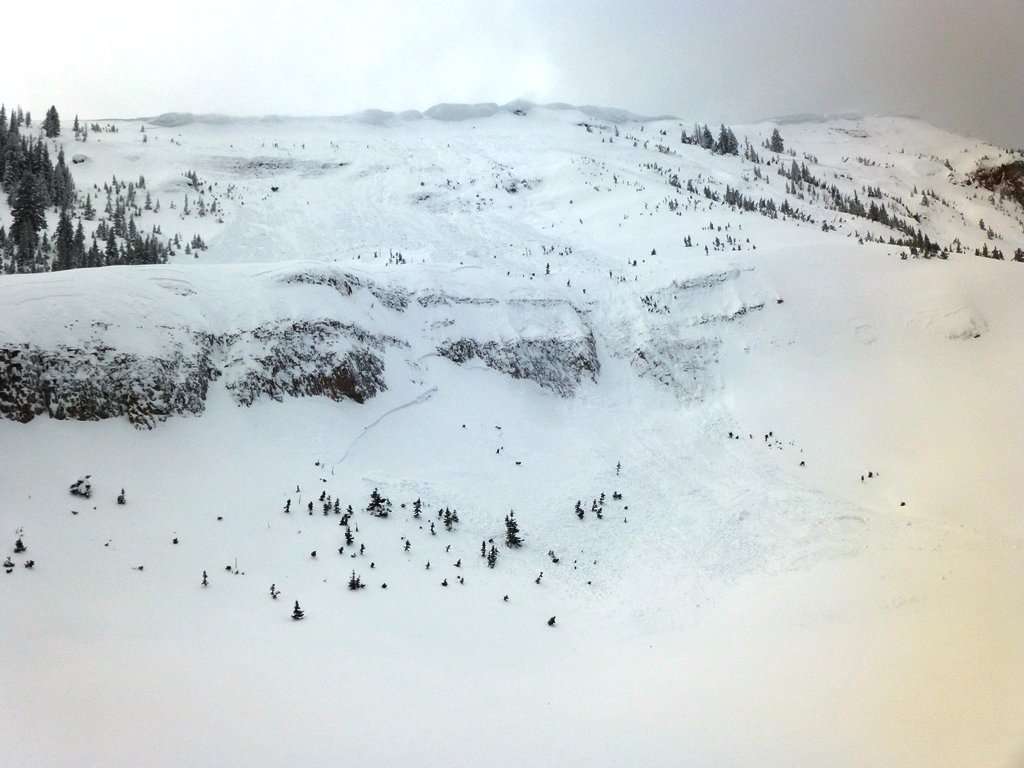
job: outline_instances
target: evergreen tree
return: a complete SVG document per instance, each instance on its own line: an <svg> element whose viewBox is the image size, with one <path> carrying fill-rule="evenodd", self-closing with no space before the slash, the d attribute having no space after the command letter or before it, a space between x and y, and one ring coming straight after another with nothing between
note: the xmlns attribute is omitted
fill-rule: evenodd
<svg viewBox="0 0 1024 768"><path fill-rule="evenodd" d="M34 263L34 250L32 233L27 227L14 229L12 226L12 234L17 236L14 256L12 264L12 272L21 273L28 273L32 271L32 267Z"/></svg>
<svg viewBox="0 0 1024 768"><path fill-rule="evenodd" d="M361 578L355 574L354 569L351 574L350 578L348 582L348 589L354 591L363 588L365 585L361 582Z"/></svg>
<svg viewBox="0 0 1024 768"><path fill-rule="evenodd" d="M391 509L391 504L390 500L384 497L374 488L371 494L370 502L365 510L372 515L378 517L385 518L389 516Z"/></svg>
<svg viewBox="0 0 1024 768"><path fill-rule="evenodd" d="M106 237L104 253L105 261L106 265L116 265L119 261L119 251L113 227L108 227L106 230Z"/></svg>
<svg viewBox="0 0 1024 768"><path fill-rule="evenodd" d="M294 620L302 620L304 617L304 612L300 607L298 602L296 599L294 606L293 612L291 618Z"/></svg>
<svg viewBox="0 0 1024 768"><path fill-rule="evenodd" d="M12 234L5 239L3 246L3 263L7 274L13 274L16 270L16 242Z"/></svg>
<svg viewBox="0 0 1024 768"><path fill-rule="evenodd" d="M71 269L75 267L74 258L75 234L66 208L63 208L60 213L56 234L56 257L51 268L55 271Z"/></svg>
<svg viewBox="0 0 1024 768"><path fill-rule="evenodd" d="M94 236L90 247L86 254L84 265L86 267L99 267L104 265L103 260L103 254L99 247L97 241Z"/></svg>
<svg viewBox="0 0 1024 768"><path fill-rule="evenodd" d="M65 161L63 147L58 151L58 160L53 170L50 188L51 192L50 196L53 204L59 207L72 207L75 201L75 188L73 179Z"/></svg>
<svg viewBox="0 0 1024 768"><path fill-rule="evenodd" d="M60 135L60 120L55 106L52 106L47 110L43 125L44 132L47 138L54 138Z"/></svg>
<svg viewBox="0 0 1024 768"><path fill-rule="evenodd" d="M768 147L770 151L777 153L782 153L784 150L784 142L777 128L774 128Z"/></svg>
<svg viewBox="0 0 1024 768"><path fill-rule="evenodd" d="M519 533L519 528L514 516L514 512L510 511L509 515L505 517L506 535L505 541L507 546L511 548L518 548L522 546L523 541Z"/></svg>
<svg viewBox="0 0 1024 768"><path fill-rule="evenodd" d="M718 154L725 154L738 155L739 151L739 145L734 133L728 128L722 124L720 128L719 138L714 145L714 151Z"/></svg>
<svg viewBox="0 0 1024 768"><path fill-rule="evenodd" d="M38 242L38 233L46 228L45 203L36 178L30 168L26 168L22 176L12 207L12 233L16 237L17 249L18 271L29 271L34 258Z"/></svg>
<svg viewBox="0 0 1024 768"><path fill-rule="evenodd" d="M706 123L701 130L700 135L700 145L703 149L710 150L714 149L714 139Z"/></svg>

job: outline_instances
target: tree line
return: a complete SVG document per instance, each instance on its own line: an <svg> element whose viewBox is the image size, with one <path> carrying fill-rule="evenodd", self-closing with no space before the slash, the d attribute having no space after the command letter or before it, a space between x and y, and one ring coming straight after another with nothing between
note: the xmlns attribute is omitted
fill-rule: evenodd
<svg viewBox="0 0 1024 768"><path fill-rule="evenodd" d="M113 202L108 190L107 212L112 222L101 221L88 245L82 219L92 221L96 214L90 195L81 203L62 148L58 150L56 160L51 157L49 144L32 129L31 113L19 107L8 112L5 105L0 105L0 187L11 209L12 222L8 232L0 225L0 270L6 274L40 272L117 265L166 263L171 246L160 241L158 228L145 235L137 231L131 211L135 208L134 195L136 184L115 184ZM41 127L44 138L55 139L61 134L60 116L55 106L50 106ZM47 212L52 208L57 215L57 223L52 235L48 232ZM76 138L82 130L75 118ZM205 244L192 242L192 247L205 248ZM141 178L137 188L145 188Z"/></svg>

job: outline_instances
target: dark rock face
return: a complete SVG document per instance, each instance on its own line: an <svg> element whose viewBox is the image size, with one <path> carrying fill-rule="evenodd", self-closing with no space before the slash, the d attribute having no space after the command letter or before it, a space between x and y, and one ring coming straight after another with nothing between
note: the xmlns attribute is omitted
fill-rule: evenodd
<svg viewBox="0 0 1024 768"><path fill-rule="evenodd" d="M336 401L347 399L362 403L386 389L384 378L384 361L374 349L381 349L387 344L401 345L397 339L375 336L353 326L330 320L315 322L301 322L265 325L233 338L228 345L238 347L239 353L225 363L238 372L227 382L227 388L238 404L248 406L263 394L280 402L284 397L324 396Z"/></svg>
<svg viewBox="0 0 1024 768"><path fill-rule="evenodd" d="M981 168L973 175L972 179L984 188L1012 198L1024 209L1024 161L1015 161L1015 162L989 168Z"/></svg>
<svg viewBox="0 0 1024 768"><path fill-rule="evenodd" d="M393 338L373 336L358 328L333 321L267 324L251 331L225 336L190 334L191 344L181 344L164 356L144 356L119 352L98 341L86 348L59 347L49 351L26 345L0 349L0 417L25 423L44 413L52 418L89 421L125 416L137 428L149 428L173 415L202 414L210 384L224 374L227 389L238 404L248 406L263 395L279 401L284 397L323 396L336 401L348 399L361 403L386 389L383 358L376 352L388 344L402 344Z"/></svg>
<svg viewBox="0 0 1024 768"><path fill-rule="evenodd" d="M48 414L51 418L92 421L123 416L136 426L148 428L174 414L199 414L203 412L209 383L218 376L218 371L210 362L210 342L201 340L194 351L187 353L180 349L163 358L125 354L101 345L83 349L62 347L50 351L24 345L14 348L0 348L0 416L24 423L39 415Z"/></svg>
<svg viewBox="0 0 1024 768"><path fill-rule="evenodd" d="M345 273L339 273L321 274L314 271L297 273L289 276L284 282L295 284L321 285L333 288L344 296L351 296L356 289L365 288L387 308L400 312L405 310L411 301L408 293L402 289L386 287L373 282L361 280L356 276Z"/></svg>
<svg viewBox="0 0 1024 768"><path fill-rule="evenodd" d="M517 379L530 379L564 397L572 397L586 376L595 381L600 369L594 337L590 332L583 337L567 339L550 338L536 339L515 339L503 342L491 341L482 342L465 338L444 343L437 348L438 353L458 364L477 358L489 367Z"/></svg>

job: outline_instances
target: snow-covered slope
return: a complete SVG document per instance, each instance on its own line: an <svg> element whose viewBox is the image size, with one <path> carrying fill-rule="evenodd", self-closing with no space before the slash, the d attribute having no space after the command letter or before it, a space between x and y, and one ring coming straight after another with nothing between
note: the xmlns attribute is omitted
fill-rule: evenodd
<svg viewBox="0 0 1024 768"><path fill-rule="evenodd" d="M0 277L0 528L14 567L0 578L0 757L12 765L896 765L1012 765L1024 755L1024 630L1019 407L1024 391L1024 264L975 257L974 248L1024 248L1023 209L970 181L978 166L1010 162L1012 155L904 118L845 119L778 125L795 158L760 148L776 124L735 127L761 161L716 155L679 140L686 121L525 104L445 106L421 114L370 113L338 120L195 118L182 115L128 122L67 149L79 187L141 176L159 211L144 210L137 226L209 245L160 265ZM834 209L830 188L878 203L946 250L945 258L911 258L902 232ZM525 546L504 546L506 514L518 520ZM392 503L386 519L365 511L375 488ZM93 498L69 496L69 483L89 474ZM795 159L817 183L783 178ZM757 203L768 200L794 214L761 215ZM726 205L727 187L754 204ZM367 588L346 589L353 573Z"/></svg>

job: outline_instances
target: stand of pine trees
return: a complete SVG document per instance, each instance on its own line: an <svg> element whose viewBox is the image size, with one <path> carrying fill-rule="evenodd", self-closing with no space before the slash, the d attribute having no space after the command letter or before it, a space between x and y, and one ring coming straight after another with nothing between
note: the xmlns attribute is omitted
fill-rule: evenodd
<svg viewBox="0 0 1024 768"><path fill-rule="evenodd" d="M121 194L126 185L115 183L116 205L107 185L110 223L102 219L89 248L81 220L91 221L97 215L90 195L81 201L62 149L58 150L56 161L51 160L49 143L21 128L31 128L31 116L18 108L8 113L5 105L0 105L0 190L6 195L13 219L9 232L0 226L0 271L7 274L51 271L104 266L166 263L171 248L158 239L159 229L143 236L137 229L133 218L142 212L134 202L135 185L128 183L126 197ZM44 136L51 139L60 136L60 119L56 108L51 106L42 125ZM51 237L48 232L47 212L51 207L58 215L56 228ZM193 241L193 248L205 249L205 243Z"/></svg>

